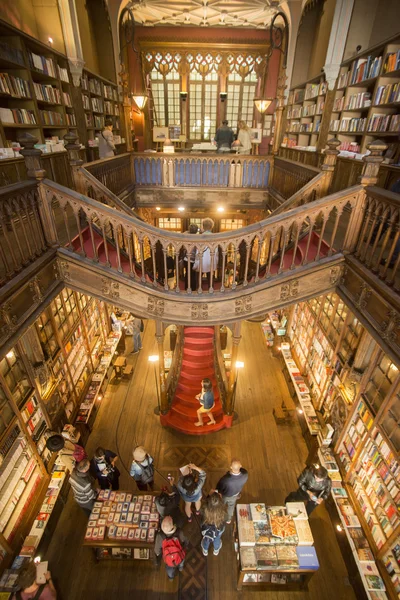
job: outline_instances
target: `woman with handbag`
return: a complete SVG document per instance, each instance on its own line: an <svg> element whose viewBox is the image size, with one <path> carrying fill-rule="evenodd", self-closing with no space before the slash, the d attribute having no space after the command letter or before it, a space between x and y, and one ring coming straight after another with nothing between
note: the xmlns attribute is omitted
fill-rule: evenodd
<svg viewBox="0 0 400 600"><path fill-rule="evenodd" d="M130 475L135 479L138 489L142 491L153 490L154 488L154 460L152 456L148 454L144 448L138 445L133 452L133 459L130 471Z"/></svg>
<svg viewBox="0 0 400 600"><path fill-rule="evenodd" d="M98 447L95 452L93 459L91 461L92 472L98 481L101 489L106 489L119 490L119 482L120 472L115 464L118 459L118 456L110 450L106 450L101 447Z"/></svg>

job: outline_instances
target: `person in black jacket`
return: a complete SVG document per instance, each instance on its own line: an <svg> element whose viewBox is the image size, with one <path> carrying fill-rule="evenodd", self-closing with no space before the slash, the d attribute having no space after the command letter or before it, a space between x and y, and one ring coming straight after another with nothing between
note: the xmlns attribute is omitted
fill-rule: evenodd
<svg viewBox="0 0 400 600"><path fill-rule="evenodd" d="M227 524L231 523L236 503L240 496L242 490L248 478L248 474L247 470L243 468L241 462L237 459L233 459L230 466L230 470L220 479L216 487L216 491L221 494L223 500L227 507Z"/></svg>
<svg viewBox="0 0 400 600"><path fill-rule="evenodd" d="M171 516L175 524L179 527L183 527L184 523L184 517L179 507L180 503L180 495L178 490L174 483L174 478L170 477L171 492L169 492L167 487L163 488L161 494L155 498L155 503L159 514L162 519L167 516Z"/></svg>
<svg viewBox="0 0 400 600"><path fill-rule="evenodd" d="M305 468L298 478L299 489L295 492L293 492L285 499L285 503L293 501L303 501L306 506L307 514L310 515L317 506L327 499L331 491L332 485L327 469L319 465L314 465Z"/></svg>
<svg viewBox="0 0 400 600"><path fill-rule="evenodd" d="M119 490L119 482L120 472L115 464L118 459L118 456L110 450L106 450L102 447L98 447L92 460L91 461L91 469L93 474L97 479L102 490L106 489Z"/></svg>
<svg viewBox="0 0 400 600"><path fill-rule="evenodd" d="M217 144L217 150L220 152L230 152L231 146L234 141L234 134L232 129L228 125L228 121L224 120L221 126L217 129L216 134L214 138Z"/></svg>

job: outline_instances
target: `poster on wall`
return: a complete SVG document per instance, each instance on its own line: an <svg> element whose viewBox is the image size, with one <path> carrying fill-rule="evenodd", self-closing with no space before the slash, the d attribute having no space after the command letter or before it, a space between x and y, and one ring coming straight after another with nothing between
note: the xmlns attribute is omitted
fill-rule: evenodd
<svg viewBox="0 0 400 600"><path fill-rule="evenodd" d="M261 144L262 138L262 130L258 128L250 128L249 131L252 145L253 144Z"/></svg>
<svg viewBox="0 0 400 600"><path fill-rule="evenodd" d="M180 141L181 131L181 126L179 125L169 125L168 130L168 135L172 142L173 141Z"/></svg>
<svg viewBox="0 0 400 600"><path fill-rule="evenodd" d="M153 142L163 143L168 137L169 135L169 128L167 127L157 127L157 126L153 128Z"/></svg>

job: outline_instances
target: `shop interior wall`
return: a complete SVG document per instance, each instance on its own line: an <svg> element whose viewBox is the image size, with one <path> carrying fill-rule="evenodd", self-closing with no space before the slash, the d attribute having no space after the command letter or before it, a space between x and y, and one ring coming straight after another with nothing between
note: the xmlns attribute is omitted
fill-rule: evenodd
<svg viewBox="0 0 400 600"><path fill-rule="evenodd" d="M43 0L0 0L0 18L25 33L33 37L47 45L49 36L53 39L53 43L52 47L59 52L65 53L65 48L57 0L48 0L44 3Z"/></svg>
<svg viewBox="0 0 400 600"><path fill-rule="evenodd" d="M116 82L116 77L111 27L105 3L98 0L85 0L86 14L89 21L91 36L91 44L96 50L98 69L96 73L112 81Z"/></svg>
<svg viewBox="0 0 400 600"><path fill-rule="evenodd" d="M314 41L311 53L307 79L310 79L316 77L321 74L325 62L333 20L336 2L336 0L326 0L324 3L317 22L317 27L315 32Z"/></svg>
<svg viewBox="0 0 400 600"><path fill-rule="evenodd" d="M350 58L356 54L356 46L361 45L361 51L365 51L370 46L376 45L393 36L400 33L400 25L399 14L400 4L399 0L355 0L350 26L345 48L344 59Z"/></svg>
<svg viewBox="0 0 400 600"><path fill-rule="evenodd" d="M269 30L258 30L220 29L207 29L196 27L165 27L153 28L149 34L149 28L138 26L135 30L135 48L139 50L141 41L151 41L165 43L178 42L176 43L195 42L202 44L210 44L210 49L215 49L214 44L227 44L235 51L235 44L253 44L269 42ZM128 52L129 65L128 67L131 92L136 92L142 88L142 77L139 56L129 45ZM268 97L275 98L281 54L277 49L270 58L265 90ZM136 137L139 141L139 150L141 151L151 146L151 135L145 131L147 122L143 116L134 115L134 125ZM265 138L260 149L268 148L269 138ZM274 102L266 114L272 114L275 107ZM222 114L222 108L217 106L217 115Z"/></svg>
<svg viewBox="0 0 400 600"><path fill-rule="evenodd" d="M314 42L315 32L318 24L321 7L317 5L302 17L298 32L293 71L290 87L293 87L302 83L308 80L308 75L312 49Z"/></svg>

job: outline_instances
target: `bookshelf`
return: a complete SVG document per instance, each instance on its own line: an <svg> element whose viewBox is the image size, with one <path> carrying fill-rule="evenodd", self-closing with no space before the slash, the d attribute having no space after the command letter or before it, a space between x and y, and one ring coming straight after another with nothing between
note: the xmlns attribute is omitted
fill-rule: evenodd
<svg viewBox="0 0 400 600"><path fill-rule="evenodd" d="M325 108L327 89L327 84L323 75L321 75L290 90L286 121L287 125L282 144L284 148L302 147L304 149L308 148L313 151L319 150L325 146L325 140L320 138L321 128Z"/></svg>
<svg viewBox="0 0 400 600"><path fill-rule="evenodd" d="M399 36L388 43L373 47L344 62L340 69L329 127L330 133L336 135L342 143L339 149L365 153L367 145L376 139L382 139L394 149L394 143L400 132L400 38Z"/></svg>
<svg viewBox="0 0 400 600"><path fill-rule="evenodd" d="M76 130L76 116L72 101L71 78L66 57L28 36L15 34L15 30L0 22L0 136L2 146L8 147L17 142L17 138L26 130L38 137L39 143L43 144L54 136L61 138L70 129Z"/></svg>
<svg viewBox="0 0 400 600"><path fill-rule="evenodd" d="M88 133L88 140L93 141L101 132L104 126L104 121L110 118L113 122L113 132L116 136L121 135L120 116L121 107L118 97L118 92L116 84L101 77L85 69L81 81L82 102L85 115L85 121Z"/></svg>

